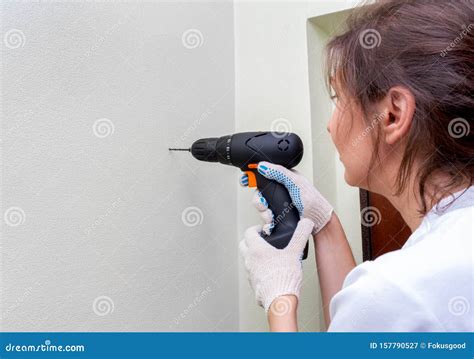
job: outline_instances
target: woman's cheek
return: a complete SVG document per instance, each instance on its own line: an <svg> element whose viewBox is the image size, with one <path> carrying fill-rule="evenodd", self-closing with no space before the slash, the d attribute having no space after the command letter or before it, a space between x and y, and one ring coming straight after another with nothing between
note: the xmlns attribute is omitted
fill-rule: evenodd
<svg viewBox="0 0 474 359"><path fill-rule="evenodd" d="M335 110L334 110L330 120L328 124L327 128L329 132L333 143L338 153L341 154L341 147L339 139L340 139L340 133L339 128L342 121L341 116L342 116L341 112L337 106Z"/></svg>
<svg viewBox="0 0 474 359"><path fill-rule="evenodd" d="M353 144L355 143L349 143L348 145L344 146L343 155L340 157L345 169L344 176L346 182L351 186L355 186L363 188L366 188L367 184L368 168L371 158L370 150L367 148L365 143Z"/></svg>
<svg viewBox="0 0 474 359"><path fill-rule="evenodd" d="M339 159L342 163L345 169L344 174L345 181L352 186L366 187L367 182L368 166L371 159L371 151L372 145L369 136L365 136L365 124L361 122L362 116L356 112L351 112L356 116L352 116L350 111L343 111L338 108L336 108L328 125L328 129L339 156Z"/></svg>
<svg viewBox="0 0 474 359"><path fill-rule="evenodd" d="M365 127L360 126L355 118L350 130L350 132L345 132L344 139L338 138L339 145L338 152L345 169L344 175L345 181L350 185L365 188L367 185L367 179L369 166L372 156L372 144L370 136L364 136L364 131Z"/></svg>

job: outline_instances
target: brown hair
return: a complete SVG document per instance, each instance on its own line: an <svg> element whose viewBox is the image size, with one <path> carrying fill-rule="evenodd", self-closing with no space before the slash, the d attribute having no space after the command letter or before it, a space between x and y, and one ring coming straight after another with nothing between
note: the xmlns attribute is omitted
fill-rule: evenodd
<svg viewBox="0 0 474 359"><path fill-rule="evenodd" d="M467 0L447 1L411 0L391 0L362 6L353 11L347 20L345 32L333 38L327 45L327 83L330 87L333 76L337 73L337 81L343 91L360 106L368 122L373 104L382 99L393 86L400 85L409 89L414 94L416 106L413 121L406 140L406 147L397 178L397 195L402 192L412 174L411 168L415 159L419 158L422 164L416 176L419 180L419 193L422 200L421 214L425 214L429 208L425 199L427 182L435 172L448 175L449 181L441 191L445 194L452 194L453 190L466 182L472 186L474 149L472 118L474 104L473 93L474 41L472 33L474 26L472 3ZM378 155L376 150L371 165L373 165ZM380 139L376 136L376 149Z"/></svg>

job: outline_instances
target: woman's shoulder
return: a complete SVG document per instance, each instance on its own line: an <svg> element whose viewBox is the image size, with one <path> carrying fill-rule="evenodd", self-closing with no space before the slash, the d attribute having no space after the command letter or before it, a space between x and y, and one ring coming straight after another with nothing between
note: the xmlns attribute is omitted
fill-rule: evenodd
<svg viewBox="0 0 474 359"><path fill-rule="evenodd" d="M345 279L342 290L331 301L331 311L336 317L339 310L339 319L343 318L344 309L361 313L377 313L397 321L394 327L420 331L431 330L474 330L473 323L467 309L474 305L473 300L472 285L474 281L473 236L473 206L458 209L448 215L452 218L445 217L434 225L429 225L418 240L411 245L383 255L372 261L363 262L352 270ZM360 315L354 317L362 320Z"/></svg>
<svg viewBox="0 0 474 359"><path fill-rule="evenodd" d="M402 249L382 255L375 260L369 270L375 272L380 273L398 285L411 290L416 290L423 286L431 290L437 290L442 291L451 282L472 287L474 268L473 248L474 234L474 204L450 210L442 215L429 216L420 227L412 235Z"/></svg>
<svg viewBox="0 0 474 359"><path fill-rule="evenodd" d="M422 243L426 246L434 245L434 240L441 240L436 244L440 246L451 246L453 241L457 241L472 242L474 235L473 231L474 215L474 185L464 190L460 191L440 201L424 218L420 226L411 235L403 247L405 249Z"/></svg>
<svg viewBox="0 0 474 359"><path fill-rule="evenodd" d="M380 257L373 261L367 261L359 265L350 272L344 281L343 288L333 298L330 303L331 323L331 330L391 331L473 331L474 327L469 310L474 300L472 290L473 276L472 253L470 262L438 260L428 253L400 250Z"/></svg>
<svg viewBox="0 0 474 359"><path fill-rule="evenodd" d="M457 331L474 330L469 308L474 305L473 300L472 285L474 281L473 232L474 205L472 199L473 191L471 186L467 196L459 197L443 213L431 211L425 218L419 228L414 232L403 248L383 255L372 261L366 261L355 267L346 277L341 290L333 298L330 304L330 312L333 320L330 330L402 330L409 331L450 330Z"/></svg>
<svg viewBox="0 0 474 359"><path fill-rule="evenodd" d="M424 304L421 299L407 288L380 271L379 264L375 261L367 261L354 268L345 279L342 289L332 299L330 303L330 312L331 320L330 331L442 331L445 330L436 317Z"/></svg>

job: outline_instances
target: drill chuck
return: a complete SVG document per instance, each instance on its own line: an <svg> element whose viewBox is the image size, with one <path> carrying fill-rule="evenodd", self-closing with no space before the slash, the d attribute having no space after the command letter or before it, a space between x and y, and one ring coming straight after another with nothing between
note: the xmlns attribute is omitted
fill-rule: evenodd
<svg viewBox="0 0 474 359"><path fill-rule="evenodd" d="M230 159L230 147L229 147L231 136L224 136L217 138L206 138L200 139L194 142L191 147L191 154L197 159L202 161L213 162L219 162L225 164L231 164Z"/></svg>

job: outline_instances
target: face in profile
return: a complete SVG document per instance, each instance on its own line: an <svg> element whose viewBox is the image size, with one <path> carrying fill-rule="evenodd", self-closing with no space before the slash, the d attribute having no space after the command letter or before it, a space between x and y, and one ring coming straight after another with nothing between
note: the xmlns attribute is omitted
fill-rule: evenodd
<svg viewBox="0 0 474 359"><path fill-rule="evenodd" d="M336 100L335 108L327 126L328 131L335 146L345 170L344 175L345 180L349 185L364 188L368 187L369 166L371 162L374 151L374 143L373 139L376 123L368 124L361 109L354 101L341 94Z"/></svg>

